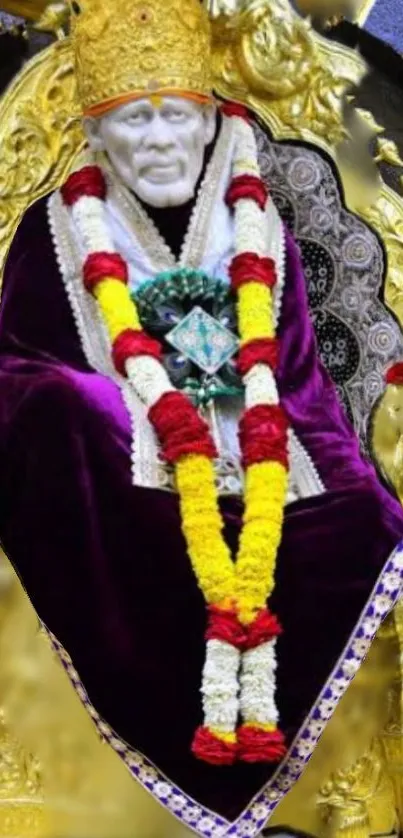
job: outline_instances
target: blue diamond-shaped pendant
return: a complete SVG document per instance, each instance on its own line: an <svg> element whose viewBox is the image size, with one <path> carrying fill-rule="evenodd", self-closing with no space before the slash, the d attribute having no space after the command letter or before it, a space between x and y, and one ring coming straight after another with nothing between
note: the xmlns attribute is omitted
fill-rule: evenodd
<svg viewBox="0 0 403 838"><path fill-rule="evenodd" d="M207 313L200 307L196 306L166 337L167 341L176 349L207 374L213 375L237 352L239 343L236 337L218 321Z"/></svg>

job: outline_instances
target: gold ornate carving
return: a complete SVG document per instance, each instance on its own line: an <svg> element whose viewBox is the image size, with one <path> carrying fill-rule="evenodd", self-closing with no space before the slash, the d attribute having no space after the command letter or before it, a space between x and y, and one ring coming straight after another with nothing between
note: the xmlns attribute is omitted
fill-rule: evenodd
<svg viewBox="0 0 403 838"><path fill-rule="evenodd" d="M375 160L378 163L383 162L395 167L403 168L403 162L396 144L393 141L383 138L377 140L377 154Z"/></svg>
<svg viewBox="0 0 403 838"><path fill-rule="evenodd" d="M263 119L276 136L311 141L332 153L345 135L343 116L343 100L348 89L359 83L365 72L364 63L355 53L328 42L313 33L310 24L297 16L287 0L278 0L274 3L264 0L253 0L242 5L235 16L220 15L214 23L215 44L214 61L215 88L225 98L235 97L250 105Z"/></svg>
<svg viewBox="0 0 403 838"><path fill-rule="evenodd" d="M213 69L215 90L225 98L234 98L247 104L261 117L277 137L300 138L315 143L334 155L336 146L344 138L343 111L343 96L351 85L358 83L364 72L362 60L352 52L320 39L292 10L287 0L254 0L237 4L233 16L221 12L230 8L234 0L217 0L216 17L213 22L214 38ZM51 46L27 64L1 102L0 141L2 152L0 163L0 267L20 217L28 205L60 184L83 140L78 117L79 112L72 51L69 38ZM98 61L99 54L96 40L94 46Z"/></svg>
<svg viewBox="0 0 403 838"><path fill-rule="evenodd" d="M134 93L180 90L210 97L212 90L211 61L211 31L209 17L199 0L136 0L116 0L112 3L105 3L100 0L80 0L78 14L72 13L72 41L76 63L76 72L79 96L84 113L92 108Z"/></svg>
<svg viewBox="0 0 403 838"><path fill-rule="evenodd" d="M29 759L22 748L10 735L5 723L4 712L0 709L0 775L1 779L0 794L0 811L1 809L1 801L20 798L21 796L39 806L42 790L39 762L35 758Z"/></svg>
<svg viewBox="0 0 403 838"><path fill-rule="evenodd" d="M387 253L388 261L388 268L385 286L385 301L387 305L396 316L400 324L403 325L403 199L383 183L376 205L361 208L361 213L363 217L378 233L381 237Z"/></svg>
<svg viewBox="0 0 403 838"><path fill-rule="evenodd" d="M35 23L34 28L38 31L53 33L60 39L64 39L64 29L69 19L69 10L67 4L64 0L60 2L56 1L57 2L52 2L48 5Z"/></svg>
<svg viewBox="0 0 403 838"><path fill-rule="evenodd" d="M403 758L403 672L402 664L403 658L403 602L400 602L394 610L394 622L399 652L400 665L397 669L395 678L389 694L390 713L388 721L384 729L382 741L385 757L385 762L394 793L393 811L397 816L400 829L403 822L403 784L402 780ZM383 831L380 827L381 819L381 811L374 800L374 827L373 832L378 835Z"/></svg>
<svg viewBox="0 0 403 838"><path fill-rule="evenodd" d="M397 814L393 787L387 772L385 762L385 754L380 740L375 740L364 757L360 758L351 768L336 772L322 787L319 797L319 805L324 823L336 830L338 838L349 835L353 832L356 838L361 834L365 838L373 834L392 834L397 827Z"/></svg>
<svg viewBox="0 0 403 838"><path fill-rule="evenodd" d="M400 717L401 680L400 675L400 649L396 628L396 619L392 615L381 629L365 664L361 669L337 711L342 714L345 743L349 741L349 748L345 749L340 760L340 767L323 783L318 796L318 806L324 823L336 830L338 838L354 833L355 838L361 834L365 838L372 834L391 834L397 825L397 808L394 788L390 775L390 755L385 743L386 739L396 735L396 724ZM349 735L344 732L347 727Z"/></svg>
<svg viewBox="0 0 403 838"><path fill-rule="evenodd" d="M43 798L42 778L38 756L30 756L29 752L12 734L6 720L3 705L0 709L0 836L10 838L41 838L47 834L47 814ZM19 611L16 600L18 585L14 574L3 556L0 552L0 647L6 639L6 626L15 627L14 618ZM0 693L4 702L4 672L5 656L0 652L2 663L0 678ZM23 633L28 622L24 621Z"/></svg>
<svg viewBox="0 0 403 838"><path fill-rule="evenodd" d="M398 652L394 620L390 619L385 624L371 648L365 663L358 672L350 687L340 702L330 723L325 730L303 775L279 806L269 822L270 826L286 824L311 834L323 837L347 838L347 832L354 830L354 838L369 838L369 824L380 824L379 833L387 832L390 824L394 825L394 820L384 816L394 810L386 808L383 813L381 807L373 808L372 794L376 790L377 800L387 802L393 799L393 788L386 775L383 744L378 737L386 722L390 721L391 704L388 699L398 668Z"/></svg>
<svg viewBox="0 0 403 838"><path fill-rule="evenodd" d="M75 99L75 84L71 51L67 41L57 43L34 58L9 89L1 102L0 113L0 146L2 150L0 158L0 266L2 265L17 223L28 205L56 187L64 177L75 155L83 144L83 136L78 116L78 106Z"/></svg>
<svg viewBox="0 0 403 838"><path fill-rule="evenodd" d="M333 828L341 831L354 826L355 830L361 828L365 837L369 833L368 797L377 792L381 770L379 759L373 761L367 758L362 758L349 770L337 771L332 778L323 785L319 799L319 805L322 810L322 818L326 824L332 823ZM369 784L369 791L363 791L360 782L364 779L366 784L371 780Z"/></svg>
<svg viewBox="0 0 403 838"><path fill-rule="evenodd" d="M403 504L403 387L388 386L374 413L372 424L371 442L373 455L384 477L395 489L399 498Z"/></svg>

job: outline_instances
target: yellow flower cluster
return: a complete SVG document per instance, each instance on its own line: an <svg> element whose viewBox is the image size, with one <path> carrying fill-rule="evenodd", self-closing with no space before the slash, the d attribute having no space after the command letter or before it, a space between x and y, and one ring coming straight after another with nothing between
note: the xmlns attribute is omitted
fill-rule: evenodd
<svg viewBox="0 0 403 838"><path fill-rule="evenodd" d="M263 284L251 281L241 286L238 292L238 321L241 346L253 340L261 338L274 338L273 309L272 294L269 288Z"/></svg>
<svg viewBox="0 0 403 838"><path fill-rule="evenodd" d="M216 728L210 728L210 732L218 739L227 744L235 744L237 740L237 734L234 732L225 732Z"/></svg>
<svg viewBox="0 0 403 838"><path fill-rule="evenodd" d="M245 491L245 515L236 565L232 561L231 556L222 534L222 521L217 502L217 494L214 483L214 466L206 457L199 455L186 455L176 466L177 487L179 491L182 526L194 572L207 603L219 605L227 602L236 604L241 622L246 625L251 623L259 610L263 609L273 589L277 554L281 538L283 514L287 488L287 472L282 464L275 462L254 464L247 469Z"/></svg>
<svg viewBox="0 0 403 838"><path fill-rule="evenodd" d="M272 724L266 723L268 724L261 723L254 721L244 722L243 727L261 731L267 733L273 733L277 729L276 724L272 723Z"/></svg>
<svg viewBox="0 0 403 838"><path fill-rule="evenodd" d="M141 330L141 325L135 303L131 299L127 286L119 280L112 277L107 277L97 284L94 290L94 294L99 304L112 343L117 338L120 333L128 329Z"/></svg>
<svg viewBox="0 0 403 838"><path fill-rule="evenodd" d="M223 522L218 506L218 501L214 475L214 465L206 456L191 454L182 458L176 465L176 477L180 503L182 527L186 540L193 569L206 601L211 604L219 604L226 600L233 602L235 589L235 571L230 552L222 535Z"/></svg>
<svg viewBox="0 0 403 838"><path fill-rule="evenodd" d="M252 622L257 612L263 608L273 589L277 553L280 543L287 484L287 470L278 462L265 462L252 465L247 469L245 491L245 512L238 556L235 565L223 536L223 523L219 508L213 463L205 455L192 454L182 457L176 465L176 477L180 503L183 532L187 542L189 556L200 588L207 602L218 605L236 605L241 621L246 625ZM240 287L238 294L238 313L241 344L260 338L274 338L272 291L264 285L252 281ZM125 284L111 276L97 284L94 292L101 309L111 341L115 340L121 332L127 329L142 330L137 309Z"/></svg>
<svg viewBox="0 0 403 838"><path fill-rule="evenodd" d="M252 622L258 611L264 608L267 600L273 590L277 554L281 539L283 519L283 511L286 499L287 483L287 472L283 465L277 462L263 462L254 464L247 469L245 491L245 512L236 567L236 591L235 595L241 622L246 625Z"/></svg>
<svg viewBox="0 0 403 838"><path fill-rule="evenodd" d="M280 544L287 487L287 472L284 466L277 462L265 462L253 464L247 469L245 487L245 511L237 562L233 564L222 535L222 525L217 502L213 466L206 458L189 455L176 466L177 484L181 502L182 525L194 571L207 602L218 604L229 598L236 605L241 622L248 626L265 604L274 587L277 552ZM241 343L264 337L274 337L273 299L270 289L260 283L252 282L241 286L238 293L238 315Z"/></svg>

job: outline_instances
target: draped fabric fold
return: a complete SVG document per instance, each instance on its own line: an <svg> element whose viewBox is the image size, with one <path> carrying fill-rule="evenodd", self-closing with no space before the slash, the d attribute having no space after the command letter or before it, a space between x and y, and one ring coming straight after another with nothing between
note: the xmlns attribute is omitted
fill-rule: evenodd
<svg viewBox="0 0 403 838"><path fill-rule="evenodd" d="M204 651L204 606L191 571L181 530L177 499L172 493L132 486L130 467L131 432L129 418L117 384L91 369L86 362L57 266L42 200L28 211L15 238L6 266L0 318L0 538L41 619L70 655L94 707L120 738L147 757L159 770L199 804L233 821L271 777L271 766L210 767L197 762L189 752L193 733L200 721L199 683ZM289 745L307 716L346 646L391 553L403 536L403 513L398 504L379 483L372 466L361 457L355 436L337 401L335 389L318 358L313 328L309 320L303 274L296 244L287 236L287 272L280 325L281 353L278 374L279 391L295 432L310 455L325 485L326 493L288 505L273 604L285 629L278 645L278 702ZM237 499L222 500L228 542L235 553L243 508ZM399 594L399 578L389 590L391 607ZM374 616L374 632L383 615Z"/></svg>

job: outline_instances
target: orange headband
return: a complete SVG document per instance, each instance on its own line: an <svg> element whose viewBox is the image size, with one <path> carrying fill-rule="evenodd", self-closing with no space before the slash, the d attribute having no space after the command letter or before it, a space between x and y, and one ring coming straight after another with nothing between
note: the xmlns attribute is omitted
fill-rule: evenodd
<svg viewBox="0 0 403 838"><path fill-rule="evenodd" d="M172 88L151 91L140 91L125 94L95 105L85 111L83 116L95 117L99 117L104 115L116 108L137 100L145 98L152 99L156 97L171 96L176 96L188 99L199 104L213 104L215 100L213 95L207 95L190 92Z"/></svg>

